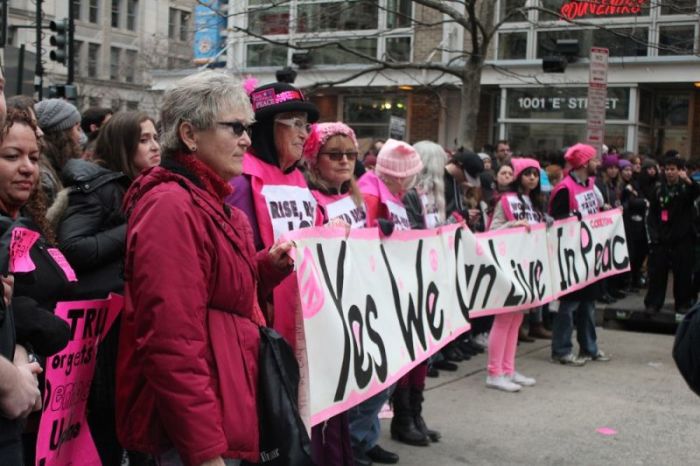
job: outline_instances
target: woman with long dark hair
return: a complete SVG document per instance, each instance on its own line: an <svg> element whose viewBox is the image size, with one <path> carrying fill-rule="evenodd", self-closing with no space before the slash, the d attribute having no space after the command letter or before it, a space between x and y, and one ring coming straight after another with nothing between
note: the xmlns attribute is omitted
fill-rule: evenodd
<svg viewBox="0 0 700 466"><path fill-rule="evenodd" d="M124 195L132 181L143 171L160 163L160 148L154 120L143 112L126 112L118 114L102 127L96 142L96 163L74 158L67 161L62 171L65 190L60 192L52 209L52 219L60 224L58 231L59 244L76 271L79 281L74 290L73 299L104 299L110 292L123 293L124 281L122 274L126 240L126 220L121 209ZM107 466L121 464L122 450L116 439L114 402L116 381L115 376L119 322L117 321L100 345L88 406L88 420L102 463ZM132 464L137 461L131 458Z"/></svg>

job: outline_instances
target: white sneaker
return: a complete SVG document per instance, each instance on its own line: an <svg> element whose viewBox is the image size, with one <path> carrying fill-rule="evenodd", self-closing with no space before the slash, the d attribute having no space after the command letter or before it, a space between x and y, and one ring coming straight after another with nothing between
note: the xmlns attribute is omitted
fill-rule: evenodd
<svg viewBox="0 0 700 466"><path fill-rule="evenodd" d="M473 341L477 344L484 348L488 348L488 340L489 336L487 332L486 332L476 335L473 339Z"/></svg>
<svg viewBox="0 0 700 466"><path fill-rule="evenodd" d="M514 383L503 375L498 376L487 376L486 382L486 386L490 388L494 388L508 392L516 392L520 391L522 387L516 383Z"/></svg>
<svg viewBox="0 0 700 466"><path fill-rule="evenodd" d="M533 378L525 376L521 374L516 371L508 377L511 382L512 382L522 386L533 386L536 384L536 380Z"/></svg>

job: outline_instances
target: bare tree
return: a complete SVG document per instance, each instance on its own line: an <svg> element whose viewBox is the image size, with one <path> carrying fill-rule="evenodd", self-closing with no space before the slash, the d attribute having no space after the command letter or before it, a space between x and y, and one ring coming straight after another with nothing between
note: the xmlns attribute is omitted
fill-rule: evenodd
<svg viewBox="0 0 700 466"><path fill-rule="evenodd" d="M383 9L385 13L400 17L411 31L440 28L448 24L463 30L464 42L451 47L442 42L422 61L409 62L397 60L390 56L378 57L355 47L351 37L341 36L334 38L317 34L296 31L292 38L273 38L296 29L304 29L302 21L310 18L297 18L297 25L290 24L289 15L264 15L266 19L277 18L278 23L266 24L264 28L254 24L245 27L235 26L234 30L273 45L288 47L298 51L313 51L319 49L331 49L341 53L351 54L365 62L365 66L338 80L317 82L313 89L346 83L368 73L377 73L387 70L424 70L436 72L442 77L446 75L455 78L459 86L461 98L460 107L458 145L473 147L476 139L477 121L480 108L481 78L496 34L510 21L517 18L526 21L530 11L536 10L553 19L558 19L571 24L607 30L612 36L647 43L647 39L611 28L562 11L545 8L546 2L533 6L524 0L505 3L511 8L501 8L501 14L497 16L495 0L410 0L415 7L414 11L422 13L410 16L397 7L402 0L388 0L380 5L376 0L358 0L353 2L340 2L334 10L316 12L320 16L312 19L318 24L331 20L343 13L355 14L361 10L360 5ZM240 13L250 18L261 17L263 13L277 12L282 7L290 7L287 0L254 1L260 6L252 6ZM674 9L679 13L692 13L696 7L692 0L667 2L655 0L653 7ZM671 51L675 48L688 49L684 43L656 44ZM355 38L376 37L391 31L380 30L372 34L358 34ZM451 58L443 62L443 53ZM513 74L511 70L500 69L506 73ZM591 3L584 0L572 3Z"/></svg>

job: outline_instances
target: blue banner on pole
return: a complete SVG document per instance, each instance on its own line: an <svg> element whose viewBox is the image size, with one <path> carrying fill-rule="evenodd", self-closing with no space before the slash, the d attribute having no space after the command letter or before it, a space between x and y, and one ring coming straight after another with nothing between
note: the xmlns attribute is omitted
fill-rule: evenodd
<svg viewBox="0 0 700 466"><path fill-rule="evenodd" d="M220 13L220 4L219 0L210 0L208 1L203 1L196 6L194 12L194 24L195 26L193 58L194 63L199 64L209 63L221 51L221 31L226 25L226 17Z"/></svg>

